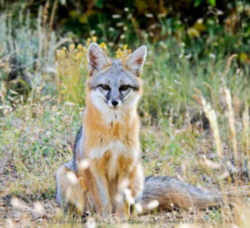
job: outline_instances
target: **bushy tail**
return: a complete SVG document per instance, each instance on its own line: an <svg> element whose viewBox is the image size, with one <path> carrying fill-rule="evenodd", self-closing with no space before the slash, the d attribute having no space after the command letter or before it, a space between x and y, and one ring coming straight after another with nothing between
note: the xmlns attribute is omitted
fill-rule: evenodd
<svg viewBox="0 0 250 228"><path fill-rule="evenodd" d="M200 208L200 209L218 205L222 202L222 198L220 193L216 192L212 192L203 190L181 181L175 178L166 176L150 176L145 179L144 191L140 202L144 210L149 209L147 205L151 202L155 200L158 202L160 208L171 208L175 207L187 209L192 207L195 208Z"/></svg>

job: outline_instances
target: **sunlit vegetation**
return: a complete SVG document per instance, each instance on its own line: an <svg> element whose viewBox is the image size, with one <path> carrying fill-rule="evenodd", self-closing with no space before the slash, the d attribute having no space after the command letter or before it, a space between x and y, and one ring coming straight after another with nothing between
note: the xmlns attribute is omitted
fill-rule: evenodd
<svg viewBox="0 0 250 228"><path fill-rule="evenodd" d="M1 1L0 6L4 10L0 17L0 181L0 225L13 226L23 224L28 226L45 225L61 222L67 227L66 223L73 223L82 228L82 222L86 222L86 227L95 227L100 223L102 227L164 227L166 223L171 223L169 227L201 227L197 224L203 223L205 227L249 227L250 221L248 217L250 201L249 171L250 143L249 129L250 88L249 25L250 5L245 1L226 1L225 5L219 5L219 1L206 0L183 1L183 6L178 5L178 1L159 1L160 7L155 7L156 1L129 1L128 5L119 4L115 6L99 1L87 1L85 6L78 1L44 1L37 5L32 1ZM86 219L59 209L55 201L55 181L54 174L59 165L71 158L74 138L81 123L81 116L84 109L85 81L88 78L86 52L90 42L97 42L107 53L115 58L125 58L133 49L141 44L146 44L149 51L143 74L144 86L144 95L140 103L142 156L145 175L163 175L174 176L187 182L206 189L219 191L223 193L224 204L219 207L197 210L193 207L189 210L154 211L148 215L134 215L122 221L114 217L101 218L96 215L91 215ZM203 10L204 16L196 12ZM187 9L195 13L191 16Z"/></svg>

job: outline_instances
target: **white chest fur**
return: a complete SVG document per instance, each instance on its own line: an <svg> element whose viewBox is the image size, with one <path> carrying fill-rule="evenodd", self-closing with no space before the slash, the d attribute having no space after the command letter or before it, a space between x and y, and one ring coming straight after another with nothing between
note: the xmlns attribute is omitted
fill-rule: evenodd
<svg viewBox="0 0 250 228"><path fill-rule="evenodd" d="M91 150L89 157L91 159L101 159L107 151L108 153L109 151L110 155L109 160L107 166L107 170L109 178L112 179L116 176L118 169L118 160L120 156L126 157L128 158L130 157L135 158L138 156L139 152L139 148L130 148L122 143L121 141L117 140L116 141L110 142L107 146L101 147L97 147Z"/></svg>

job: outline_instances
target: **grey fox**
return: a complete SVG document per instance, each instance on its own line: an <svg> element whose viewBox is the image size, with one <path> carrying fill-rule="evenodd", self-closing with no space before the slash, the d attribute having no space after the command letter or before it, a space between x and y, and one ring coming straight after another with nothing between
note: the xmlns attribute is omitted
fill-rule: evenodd
<svg viewBox="0 0 250 228"><path fill-rule="evenodd" d="M210 205L214 205L220 197L218 194L209 193L170 177L150 177L144 178L140 157L139 129L140 125L137 110L138 102L142 94L142 80L140 76L147 53L146 47L142 46L136 50L124 60L113 60L109 59L101 48L93 42L88 49L89 75L86 88L86 109L83 115L83 123L77 135L75 142L73 159L59 167L56 174L57 191L56 196L57 202L61 204L72 204L81 212L88 210L94 211L103 215L114 213L122 215L127 213L129 205L134 204L140 204L144 212L149 209L148 204L155 199L160 207L170 207L173 205L186 208L193 206L198 207L206 207Z"/></svg>

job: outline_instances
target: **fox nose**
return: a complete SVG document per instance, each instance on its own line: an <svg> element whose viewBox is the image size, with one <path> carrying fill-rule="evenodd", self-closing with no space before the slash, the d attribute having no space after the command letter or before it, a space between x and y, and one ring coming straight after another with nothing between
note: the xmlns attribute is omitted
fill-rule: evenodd
<svg viewBox="0 0 250 228"><path fill-rule="evenodd" d="M111 103L113 107L115 107L120 103L116 100L112 100Z"/></svg>

